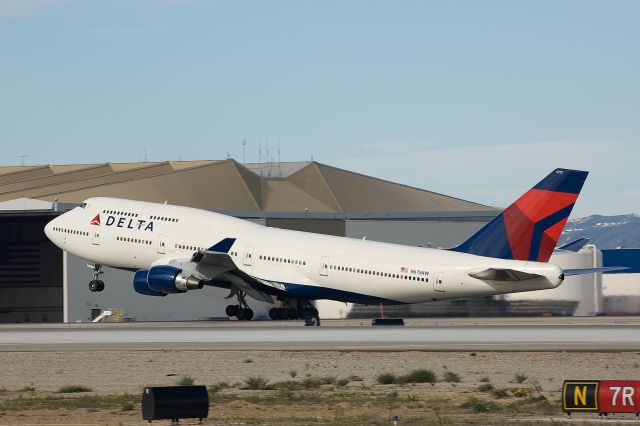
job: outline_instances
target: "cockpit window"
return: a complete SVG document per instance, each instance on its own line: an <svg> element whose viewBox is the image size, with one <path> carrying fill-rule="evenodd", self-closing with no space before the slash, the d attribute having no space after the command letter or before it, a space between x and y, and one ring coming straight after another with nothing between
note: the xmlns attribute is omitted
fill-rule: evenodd
<svg viewBox="0 0 640 426"><path fill-rule="evenodd" d="M81 202L80 208L84 208L83 209L86 207L87 203L83 202L82 204Z"/></svg>

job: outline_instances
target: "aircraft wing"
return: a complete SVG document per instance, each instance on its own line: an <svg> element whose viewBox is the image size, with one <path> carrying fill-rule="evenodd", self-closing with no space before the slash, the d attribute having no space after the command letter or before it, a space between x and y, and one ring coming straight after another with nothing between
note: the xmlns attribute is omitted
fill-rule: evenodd
<svg viewBox="0 0 640 426"><path fill-rule="evenodd" d="M497 268L488 268L483 270L470 272L468 274L469 276L483 280L498 281L523 281L541 277L544 275L534 274L513 269Z"/></svg>
<svg viewBox="0 0 640 426"><path fill-rule="evenodd" d="M213 278L228 271L238 269L236 264L228 253L218 252L208 250L204 252L198 252L193 255L190 261L196 265L196 271L209 278Z"/></svg>
<svg viewBox="0 0 640 426"><path fill-rule="evenodd" d="M267 286L260 280L250 275L243 272L238 269L224 274L220 278L221 280L230 282L232 286L232 292L230 296L233 296L233 287L243 291L248 295L257 300L273 304L275 301L274 297L270 294L262 290L267 288L272 293L276 292Z"/></svg>
<svg viewBox="0 0 640 426"><path fill-rule="evenodd" d="M228 282L233 286L255 299L269 303L274 303L273 297L263 291L259 290L260 284L257 279L239 269L231 257L228 252L235 241L235 238L226 238L213 246L206 251L195 253L190 261L196 264L196 270L201 274L211 279L215 278L220 281Z"/></svg>
<svg viewBox="0 0 640 426"><path fill-rule="evenodd" d="M205 251L199 251L193 254L192 258L172 259L162 259L158 264L168 264L179 268L186 271L192 271L201 279L207 281L216 286L231 288L233 296L238 289L257 300L274 303L274 298L268 293L262 290L269 288L256 278L240 270L232 258L228 253L236 238L225 238L210 248Z"/></svg>

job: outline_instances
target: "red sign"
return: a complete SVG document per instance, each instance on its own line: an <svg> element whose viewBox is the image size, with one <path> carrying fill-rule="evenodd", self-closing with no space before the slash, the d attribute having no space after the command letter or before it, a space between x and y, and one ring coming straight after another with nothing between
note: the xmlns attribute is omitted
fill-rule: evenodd
<svg viewBox="0 0 640 426"><path fill-rule="evenodd" d="M640 381L604 380L600 382L598 393L598 411L601 413L636 413L640 412Z"/></svg>

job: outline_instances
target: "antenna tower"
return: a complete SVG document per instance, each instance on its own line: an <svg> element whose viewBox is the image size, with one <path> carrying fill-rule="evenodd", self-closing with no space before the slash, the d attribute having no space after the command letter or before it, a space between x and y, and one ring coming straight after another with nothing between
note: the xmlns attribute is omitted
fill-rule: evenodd
<svg viewBox="0 0 640 426"><path fill-rule="evenodd" d="M278 177L282 177L282 171L281 158L280 143L280 139L278 139L277 150L277 165Z"/></svg>
<svg viewBox="0 0 640 426"><path fill-rule="evenodd" d="M262 178L262 142L260 138L259 141L259 157L258 166L259 174Z"/></svg>
<svg viewBox="0 0 640 426"><path fill-rule="evenodd" d="M266 163L267 177L271 177L270 157L269 148L269 141L267 137L266 142Z"/></svg>
<svg viewBox="0 0 640 426"><path fill-rule="evenodd" d="M242 156L242 163L245 164L246 162L246 147L247 143L246 140L243 140L242 143L242 149L243 147Z"/></svg>

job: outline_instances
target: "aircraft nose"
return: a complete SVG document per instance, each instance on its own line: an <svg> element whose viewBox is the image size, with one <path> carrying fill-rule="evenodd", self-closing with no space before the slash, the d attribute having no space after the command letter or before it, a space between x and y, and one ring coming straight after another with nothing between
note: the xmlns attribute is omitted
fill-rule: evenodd
<svg viewBox="0 0 640 426"><path fill-rule="evenodd" d="M54 222L56 222L57 218L55 218L47 223L44 228L44 232L48 239L52 241L53 242L55 242L53 236L54 238L53 226L54 228Z"/></svg>

